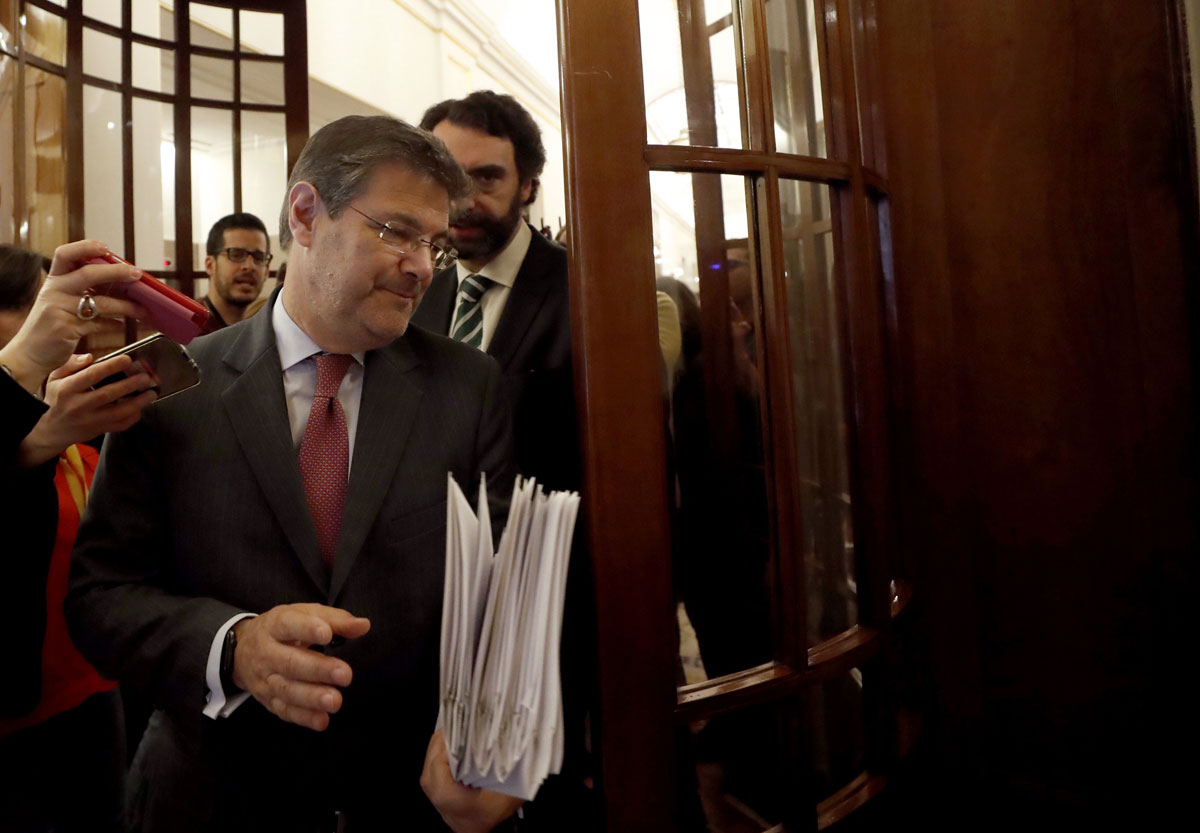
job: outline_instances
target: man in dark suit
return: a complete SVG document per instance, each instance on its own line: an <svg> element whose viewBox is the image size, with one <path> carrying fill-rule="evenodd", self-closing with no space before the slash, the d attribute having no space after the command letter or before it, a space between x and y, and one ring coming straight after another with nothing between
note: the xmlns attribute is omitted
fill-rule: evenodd
<svg viewBox="0 0 1200 833"><path fill-rule="evenodd" d="M538 126L530 114L512 97L479 90L460 100L445 100L426 111L420 125L441 139L474 183L471 193L451 206L450 239L460 258L456 267L437 274L412 323L478 347L499 362L513 403L517 466L524 475L536 477L550 489L579 489L580 469L572 375L566 251L537 232L522 219L522 209L535 200L546 157Z"/></svg>
<svg viewBox="0 0 1200 833"><path fill-rule="evenodd" d="M412 323L475 346L499 361L513 408L516 461L520 471L552 489L577 490L581 487L581 468L571 360L571 341L566 250L545 238L522 219L522 210L535 200L546 156L536 121L514 98L489 91L476 91L463 99L442 101L425 112L420 125L441 139L472 181L471 193L451 204L450 241L460 255L457 266L437 274ZM593 772L585 749L584 718L594 670L590 574L582 535L577 535L571 562L563 634L563 695L567 729L566 756L561 777L550 777L526 812L522 830L588 830L595 817L593 793L582 786Z"/></svg>
<svg viewBox="0 0 1200 833"><path fill-rule="evenodd" d="M193 342L191 351L204 376L200 387L158 405L134 431L107 442L75 553L67 612L74 640L98 669L150 694L157 707L131 769L128 813L134 830L443 830L438 814L458 833L491 830L516 809L509 797L457 785L449 776L443 739L433 730L438 708L438 653L444 562L446 473L471 490L484 472L501 492L512 481L511 432L495 362L477 351L407 325L435 270L453 257L443 246L450 202L467 184L442 144L428 134L386 117L346 117L313 135L293 170L281 221L280 243L291 251L288 280L266 313Z"/></svg>

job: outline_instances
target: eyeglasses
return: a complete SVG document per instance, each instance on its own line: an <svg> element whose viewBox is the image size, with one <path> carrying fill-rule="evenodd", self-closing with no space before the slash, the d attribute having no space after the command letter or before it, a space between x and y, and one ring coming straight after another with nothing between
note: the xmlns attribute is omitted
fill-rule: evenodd
<svg viewBox="0 0 1200 833"><path fill-rule="evenodd" d="M244 262L248 257L252 258L255 264L259 266L269 265L274 256L270 253L264 252L260 250L250 250L239 247L229 247L216 251L217 255L224 254L231 262L240 263Z"/></svg>
<svg viewBox="0 0 1200 833"><path fill-rule="evenodd" d="M458 259L458 252L454 249L417 236L416 232L410 229L394 227L388 223L376 220L353 206L347 206L379 228L379 239L387 246L398 254L415 253L421 246L428 247L434 268L440 270L454 265Z"/></svg>

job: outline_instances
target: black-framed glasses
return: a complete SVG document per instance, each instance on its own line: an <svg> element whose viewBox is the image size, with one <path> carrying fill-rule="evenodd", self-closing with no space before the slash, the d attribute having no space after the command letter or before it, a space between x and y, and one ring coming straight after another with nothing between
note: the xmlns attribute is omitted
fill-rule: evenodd
<svg viewBox="0 0 1200 833"><path fill-rule="evenodd" d="M254 263L259 266L264 266L269 264L273 258L273 254L259 250L250 250L239 247L229 247L218 250L217 255L224 254L231 262L238 263L243 263L248 257L253 259Z"/></svg>
<svg viewBox="0 0 1200 833"><path fill-rule="evenodd" d="M434 268L440 270L454 265L458 259L458 254L455 249L418 236L413 229L392 226L390 223L378 221L351 205L349 207L379 229L379 239L397 254L406 254L413 253L423 246L428 248Z"/></svg>

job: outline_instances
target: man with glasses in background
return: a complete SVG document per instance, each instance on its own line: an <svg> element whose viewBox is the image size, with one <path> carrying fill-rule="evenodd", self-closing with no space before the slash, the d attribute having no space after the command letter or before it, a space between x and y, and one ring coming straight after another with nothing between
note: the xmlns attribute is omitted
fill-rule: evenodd
<svg viewBox="0 0 1200 833"><path fill-rule="evenodd" d="M204 301L210 312L210 329L218 329L240 322L246 315L247 307L258 298L267 275L272 257L269 239L264 223L256 215L243 212L228 215L217 221L209 231L206 246L205 270L209 277L209 289Z"/></svg>

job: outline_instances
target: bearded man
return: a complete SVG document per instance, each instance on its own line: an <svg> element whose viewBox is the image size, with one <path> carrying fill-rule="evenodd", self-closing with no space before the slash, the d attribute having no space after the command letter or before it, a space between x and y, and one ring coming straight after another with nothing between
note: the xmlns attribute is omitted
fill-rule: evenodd
<svg viewBox="0 0 1200 833"><path fill-rule="evenodd" d="M516 455L519 471L553 489L579 489L580 469L572 377L566 250L542 236L522 219L522 209L535 201L546 156L536 121L513 97L479 90L463 99L442 101L425 112L420 125L441 139L472 181L472 192L451 205L449 243L458 251L459 264L438 274L411 321L418 326L477 347L499 361L513 406Z"/></svg>

